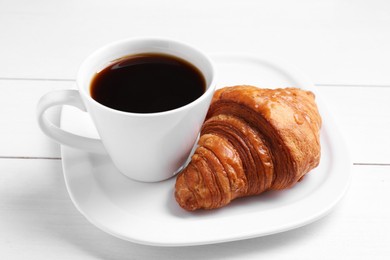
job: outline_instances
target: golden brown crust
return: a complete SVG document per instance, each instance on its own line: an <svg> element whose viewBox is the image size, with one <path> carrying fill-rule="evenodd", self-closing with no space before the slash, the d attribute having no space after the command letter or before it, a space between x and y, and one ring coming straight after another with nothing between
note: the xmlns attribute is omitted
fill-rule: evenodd
<svg viewBox="0 0 390 260"><path fill-rule="evenodd" d="M290 187L300 180L305 174L318 165L320 158L320 135L321 119L316 106L313 93L296 88L274 89L262 89L251 86L236 86L221 89L216 91L202 129L198 147L189 165L178 175L175 190L175 196L180 206L187 210L220 208L236 198L258 194L271 189L284 189Z"/></svg>

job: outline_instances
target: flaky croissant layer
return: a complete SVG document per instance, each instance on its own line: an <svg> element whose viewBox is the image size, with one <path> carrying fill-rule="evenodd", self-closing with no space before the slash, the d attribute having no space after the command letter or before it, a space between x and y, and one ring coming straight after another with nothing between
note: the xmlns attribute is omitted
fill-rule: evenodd
<svg viewBox="0 0 390 260"><path fill-rule="evenodd" d="M223 207L235 199L241 197L256 195L268 190L278 190L288 188L295 184L307 173L318 165L320 160L320 137L321 119L315 101L315 95L311 92L295 88L275 89L263 89L252 86L235 86L216 90L205 121L202 128L198 146L187 167L177 176L175 188L175 198L182 208L192 211L198 209L211 209Z"/></svg>

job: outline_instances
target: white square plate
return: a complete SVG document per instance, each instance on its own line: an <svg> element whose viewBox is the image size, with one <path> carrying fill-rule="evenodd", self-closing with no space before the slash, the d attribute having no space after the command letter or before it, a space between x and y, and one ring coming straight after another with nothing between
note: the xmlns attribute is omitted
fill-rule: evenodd
<svg viewBox="0 0 390 260"><path fill-rule="evenodd" d="M107 156L94 154L62 146L62 158L65 181L71 198L76 207L90 222L106 232L123 239L138 243L159 246L184 246L217 243L257 237L285 231L308 224L322 217L332 209L347 191L350 175L350 161L346 149L337 129L319 97L316 98L323 120L323 126L321 132L322 155L319 167L307 174L303 180L288 190L267 192L255 197L237 199L224 208L208 211L187 212L179 207L174 198L174 190L175 178L157 183L140 183L127 178L118 171ZM311 81L297 70L283 62L265 56L257 57L241 54L213 55L219 81L218 87L230 86L240 84L248 84L266 88L285 87L300 87L317 93ZM97 137L96 130L87 114L70 107L64 107L62 111L61 128L91 137Z"/></svg>

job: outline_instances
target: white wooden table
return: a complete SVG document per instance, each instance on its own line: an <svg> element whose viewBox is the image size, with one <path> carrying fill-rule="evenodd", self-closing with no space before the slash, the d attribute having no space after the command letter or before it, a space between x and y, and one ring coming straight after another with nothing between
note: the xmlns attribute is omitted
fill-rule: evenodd
<svg viewBox="0 0 390 260"><path fill-rule="evenodd" d="M104 0L68 1L36 0L0 0L0 259L266 259L390 259L390 1L321 0L277 1L234 0L162 1L152 0L136 1ZM169 37L188 42L210 53L217 51L231 52L244 51L256 54L271 53L289 61L308 74L316 84L318 93L332 112L350 150L352 162L352 180L348 193L331 214L314 223L298 229L274 235L241 241L192 247L166 248L138 245L115 238L101 231L87 221L73 206L64 184L59 146L44 136L38 128L35 117L36 104L40 96L51 90L73 88L76 71L84 58L95 49L107 43L132 36L158 36Z"/></svg>

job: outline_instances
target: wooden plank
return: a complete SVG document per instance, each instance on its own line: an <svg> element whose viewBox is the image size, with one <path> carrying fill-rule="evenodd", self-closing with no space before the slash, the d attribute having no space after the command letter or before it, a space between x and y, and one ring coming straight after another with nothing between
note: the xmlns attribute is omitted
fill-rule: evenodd
<svg viewBox="0 0 390 260"><path fill-rule="evenodd" d="M390 102L388 102L390 95L390 88L382 87L339 87L319 86L316 92L318 97L322 99L335 119L338 127L344 135L345 140L351 153L353 163L373 163L390 164L390 139L388 135L390 131ZM40 97L45 93L55 89L61 89L74 88L75 82L23 80L0 80L0 123L0 156L33 157L60 157L59 146L44 135L37 126L35 113L36 105ZM53 111L51 118L55 118L57 111Z"/></svg>
<svg viewBox="0 0 390 260"><path fill-rule="evenodd" d="M0 80L0 157L60 157L60 150L58 145L47 138L41 131L38 126L36 118L36 108L39 98L49 91L60 89L68 89L74 86L73 82L24 80ZM48 116L56 123L54 119L59 113L59 109L54 109L48 112Z"/></svg>
<svg viewBox="0 0 390 260"><path fill-rule="evenodd" d="M331 214L314 223L298 229L279 234L242 241L196 247L170 248L153 247L138 245L115 238L101 231L88 222L74 207L67 193L62 175L61 161L55 160L42 160L0 159L1 176L0 174L0 259L133 259L182 259L184 255L186 259L256 259L264 258L279 259L312 259L313 255L317 259L387 259L390 255L388 244L390 240L390 209L386 198L390 198L390 167L382 166L354 166L350 188L346 196Z"/></svg>
<svg viewBox="0 0 390 260"><path fill-rule="evenodd" d="M352 162L359 163L390 164L390 140L389 136L390 130L390 87L340 87L342 86L330 87L323 86L318 88L319 95L324 101L327 108L336 120L337 127L339 128L343 135L351 154Z"/></svg>
<svg viewBox="0 0 390 260"><path fill-rule="evenodd" d="M243 2L230 0L200 1L183 2L178 0L164 1L151 0L143 1L128 1L112 0L109 4L105 1L82 1L75 4L71 1L52 2L47 0L31 1L0 1L0 31L2 35L0 54L0 78L58 78L73 79L82 60L91 52L97 48L112 41L129 37L148 36L169 37L189 42L208 52L230 52L271 53L294 64L309 75L317 84L347 84L390 85L390 75L388 71L390 64L390 30L390 1L312 1L308 0L292 1L283 0L262 2L251 0Z"/></svg>

